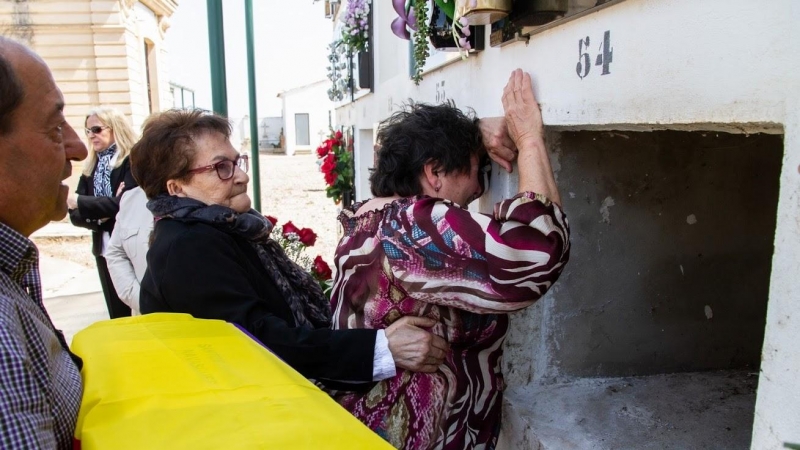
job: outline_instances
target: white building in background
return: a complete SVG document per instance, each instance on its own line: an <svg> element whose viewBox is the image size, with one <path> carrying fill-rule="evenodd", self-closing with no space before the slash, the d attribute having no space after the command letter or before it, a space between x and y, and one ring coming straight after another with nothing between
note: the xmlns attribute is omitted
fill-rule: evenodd
<svg viewBox="0 0 800 450"><path fill-rule="evenodd" d="M328 81L319 81L311 84L287 90L279 93L278 97L282 99L283 125L285 144L285 151L287 155L293 155L297 153L308 153L314 150L329 133L330 128L335 123L332 119L332 112L335 105L327 97Z"/></svg>
<svg viewBox="0 0 800 450"><path fill-rule="evenodd" d="M375 130L407 98L434 104L451 100L461 107L473 107L479 116L502 116L501 92L513 68L530 71L547 129L551 158L572 230L572 259L557 285L535 305L512 317L505 358L504 432L507 448L724 448L781 449L786 442L800 444L800 344L800 142L800 2L793 0L567 0L537 4L568 4L571 15L506 42L485 26L484 49L463 60L455 53L432 50L418 87L410 79L409 43L394 36L390 27L397 15L391 2L372 1L372 83L336 105L336 123L355 129L356 199L368 197L368 170L373 164ZM490 190L477 207L490 213L493 202L516 193L518 178L494 167ZM338 22L338 15L325 1L326 13Z"/></svg>
<svg viewBox="0 0 800 450"><path fill-rule="evenodd" d="M261 119L259 129L259 149L262 151L266 151L275 153L279 152L283 152L284 124L284 118L279 116L277 117L265 117Z"/></svg>

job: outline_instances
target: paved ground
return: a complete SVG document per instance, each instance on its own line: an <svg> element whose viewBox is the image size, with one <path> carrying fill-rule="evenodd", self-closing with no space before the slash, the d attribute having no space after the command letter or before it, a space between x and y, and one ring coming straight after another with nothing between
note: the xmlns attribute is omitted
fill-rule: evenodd
<svg viewBox="0 0 800 450"><path fill-rule="evenodd" d="M91 243L89 231L71 226L68 222L53 222L32 236L40 250L45 305L57 327L62 328L69 343L75 333L96 321L108 319L107 313L91 251ZM319 254L330 264L338 238L336 219L339 207L325 196L324 182L313 155L298 155L292 156L263 154L260 159L261 171L262 211L279 219L279 226L290 220L297 226L312 228L318 235L317 245L307 250L311 258Z"/></svg>

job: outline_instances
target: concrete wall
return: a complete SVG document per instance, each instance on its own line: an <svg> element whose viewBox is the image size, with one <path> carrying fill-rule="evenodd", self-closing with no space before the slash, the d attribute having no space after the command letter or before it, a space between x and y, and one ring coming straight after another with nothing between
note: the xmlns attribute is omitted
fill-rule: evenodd
<svg viewBox="0 0 800 450"><path fill-rule="evenodd" d="M707 132L552 132L549 142L572 232L571 262L542 310L517 319L507 347L507 361L515 363L507 372L510 385L575 378L640 375L718 369L758 369L765 323L782 154L782 137L768 134L748 135ZM539 345L525 346L530 334L524 325L533 320L540 321Z"/></svg>
<svg viewBox="0 0 800 450"><path fill-rule="evenodd" d="M313 84L289 90L279 94L283 101L283 112L286 155L292 155L299 151L304 152L313 151L329 133L329 111L333 111L333 104L327 97L328 82L318 82ZM296 145L295 114L304 113L309 114L309 145Z"/></svg>
<svg viewBox="0 0 800 450"><path fill-rule="evenodd" d="M395 38L388 29L394 16L390 3L375 2L376 91L337 108L337 121L360 130L370 130L407 98L433 103L450 99L463 106L472 106L480 116L501 115L500 93L512 69L520 67L532 74L546 125L562 130L716 130L749 133L765 132L783 135L775 227L764 340L752 448L781 448L783 441L800 441L800 388L796 382L800 353L796 340L800 332L800 285L797 278L800 262L800 68L796 45L800 42L800 3L790 0L759 1L745 0L627 0L610 2L610 6L531 36L529 41L486 50L464 61L456 60L428 72L418 87L408 79L408 43ZM695 306L658 307L659 313L639 328L648 340L631 337L629 341L640 340L640 356L666 344L653 343L657 323L663 322L674 336L679 327L674 311L689 314L683 325L693 337L705 335L704 327L719 328L717 318L705 320L706 299L695 299L704 305L699 315ZM514 326L526 331L526 346L547 346L548 312L557 307L564 291L576 276L568 274L545 299L514 321ZM575 68L580 58L578 42L588 36L592 42L588 57L593 61L607 30L614 59L606 76L594 64L586 77L579 77ZM611 179L598 178L598 187L586 188L593 205L579 207L568 195L569 186L561 185L567 207L593 214L596 220L608 192L615 189ZM640 206L612 194L615 205L607 204L612 227L624 221L623 212L639 219L642 207L653 206L654 197ZM656 278L658 288L667 287L683 257L676 253L670 258L644 261L644 269L670 271ZM623 371L630 361L588 361L584 368L569 360L558 363L579 374L600 370ZM699 243L712 247L715 265L725 265L724 249L737 250L733 243L684 240L682 250ZM492 195L496 198L516 192L516 177L499 174L493 180ZM581 343L602 341L601 326L574 338ZM605 247L607 252L618 252L612 264L628 266L625 274L642 261L626 263L621 249ZM670 212L680 218L680 192L668 192ZM574 258L569 269L604 270ZM546 375L552 361L533 361L535 368ZM696 214L697 223L687 229L703 228L709 218ZM578 175L561 169L560 178L574 181ZM611 168L620 169L623 162L620 157L610 159ZM728 314L725 307L711 305L712 314ZM601 231L599 223L586 228L577 222L578 230ZM660 222L644 222L644 230L657 230ZM676 223L665 229L674 234L684 226ZM692 168L696 182L710 181ZM636 181L634 167L626 175L628 182ZM647 310L629 313L648 320ZM511 366L528 364L523 360L511 358ZM372 152L372 148L356 146L356 152ZM732 159L733 171L745 156ZM702 279L691 280L694 287L705 285ZM671 367L681 367L679 359L667 362ZM750 249L733 255L741 261ZM704 208L697 196L693 210ZM656 170L658 159L645 161ZM700 263L692 260L693 270L701 269ZM660 234L650 234L652 240L660 239ZM725 286L724 282L714 281L713 286ZM634 287L644 283L632 278ZM716 169L717 176L728 168Z"/></svg>

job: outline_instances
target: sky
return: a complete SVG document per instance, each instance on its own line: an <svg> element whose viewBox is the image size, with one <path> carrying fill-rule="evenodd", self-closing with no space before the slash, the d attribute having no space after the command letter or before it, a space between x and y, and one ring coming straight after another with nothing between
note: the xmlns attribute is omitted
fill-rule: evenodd
<svg viewBox="0 0 800 450"><path fill-rule="evenodd" d="M277 96L279 92L326 79L327 46L332 39L332 21L324 17L324 3L310 0L253 0L254 34L258 117L281 116L281 102ZM195 106L207 109L212 107L206 0L180 0L178 8L170 19L171 25L166 34L165 40L169 53L169 80L195 90ZM244 0L223 0L223 10L228 106L229 117L237 119L249 114Z"/></svg>

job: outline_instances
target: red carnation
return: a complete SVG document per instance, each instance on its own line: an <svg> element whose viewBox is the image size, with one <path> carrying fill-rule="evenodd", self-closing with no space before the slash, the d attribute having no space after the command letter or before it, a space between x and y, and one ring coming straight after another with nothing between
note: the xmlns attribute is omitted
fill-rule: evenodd
<svg viewBox="0 0 800 450"><path fill-rule="evenodd" d="M318 157L318 158L322 158L326 156L329 152L329 150L326 146L322 145L316 149L316 150Z"/></svg>
<svg viewBox="0 0 800 450"><path fill-rule="evenodd" d="M335 182L337 179L337 175L335 172L332 172L324 174L325 181L328 186L332 186Z"/></svg>
<svg viewBox="0 0 800 450"><path fill-rule="evenodd" d="M314 260L313 264L312 273L317 279L322 280L328 280L332 278L332 272L328 264L323 260L321 256L317 256Z"/></svg>
<svg viewBox="0 0 800 450"><path fill-rule="evenodd" d="M341 140L343 136L341 131L339 130L338 129L335 133L335 137L337 140Z"/></svg>
<svg viewBox="0 0 800 450"><path fill-rule="evenodd" d="M336 169L336 158L335 154L330 154L324 159L320 168L323 173L330 173Z"/></svg>
<svg viewBox="0 0 800 450"><path fill-rule="evenodd" d="M308 247L312 246L316 243L317 236L310 228L304 228L297 231L298 236L301 243Z"/></svg>
<svg viewBox="0 0 800 450"><path fill-rule="evenodd" d="M268 215L264 217L274 226L276 225L278 220L277 218L273 216L268 216Z"/></svg>
<svg viewBox="0 0 800 450"><path fill-rule="evenodd" d="M288 234L293 233L298 233L299 229L290 221L289 221L282 226L282 231L284 236L288 238Z"/></svg>

